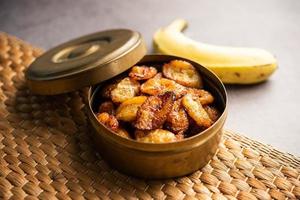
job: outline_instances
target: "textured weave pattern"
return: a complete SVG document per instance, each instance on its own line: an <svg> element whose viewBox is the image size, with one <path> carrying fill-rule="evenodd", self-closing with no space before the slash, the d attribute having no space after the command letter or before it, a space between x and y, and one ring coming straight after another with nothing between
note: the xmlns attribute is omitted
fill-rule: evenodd
<svg viewBox="0 0 300 200"><path fill-rule="evenodd" d="M300 159L292 155L280 152L272 148L232 132L226 130L224 138L216 155L204 168L188 176L179 178L160 181L141 180L121 174L108 166L95 152L91 141L87 135L87 119L84 112L83 95L78 92L51 97L35 96L26 88L23 71L37 56L41 54L41 50L36 49L21 41L4 33L0 33L0 188L0 199L155 199L284 199L300 199Z"/></svg>

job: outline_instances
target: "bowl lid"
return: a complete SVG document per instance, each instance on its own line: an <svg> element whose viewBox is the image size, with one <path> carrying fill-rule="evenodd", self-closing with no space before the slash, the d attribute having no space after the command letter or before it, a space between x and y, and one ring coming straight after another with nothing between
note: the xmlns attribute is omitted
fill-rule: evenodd
<svg viewBox="0 0 300 200"><path fill-rule="evenodd" d="M131 67L144 57L146 53L146 47L144 42L140 33L131 30L123 29L114 29L95 33L78 38L65 43L51 49L39 57L30 65L25 74L26 79L29 87L34 93L44 95L51 95L64 93L80 89L86 86L90 86L104 81L118 75Z"/></svg>

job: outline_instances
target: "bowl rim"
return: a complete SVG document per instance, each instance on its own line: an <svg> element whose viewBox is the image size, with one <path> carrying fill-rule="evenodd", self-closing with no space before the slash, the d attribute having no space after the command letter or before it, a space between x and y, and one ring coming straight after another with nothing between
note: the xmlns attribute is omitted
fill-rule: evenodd
<svg viewBox="0 0 300 200"><path fill-rule="evenodd" d="M99 87L99 84L90 87L88 91L88 108L89 118L93 126L100 127L96 125L100 125L106 130L112 134L107 134L102 131L97 131L97 134L101 134L102 138L109 140L113 143L121 144L125 147L138 150L150 152L162 151L165 152L170 151L174 152L174 150L182 151L187 150L193 148L202 144L215 135L218 131L220 127L222 128L226 120L228 109L228 98L225 86L217 76L216 74L207 68L200 64L191 60L182 57L170 55L158 54L149 54L144 56L144 57L139 63L147 62L151 62L152 59L158 56L160 57L163 56L163 57L171 60L176 59L184 60L190 62L192 65L197 66L196 69L199 70L199 66L206 73L204 76L208 77L207 72L210 76L210 79L217 88L221 90L222 96L224 100L224 109L221 115L217 121L213 125L206 129L192 136L179 141L164 143L148 143L140 142L136 140L129 138L124 138L114 133L103 125L102 123L98 121L95 113L92 108L92 103L94 99L95 88Z"/></svg>

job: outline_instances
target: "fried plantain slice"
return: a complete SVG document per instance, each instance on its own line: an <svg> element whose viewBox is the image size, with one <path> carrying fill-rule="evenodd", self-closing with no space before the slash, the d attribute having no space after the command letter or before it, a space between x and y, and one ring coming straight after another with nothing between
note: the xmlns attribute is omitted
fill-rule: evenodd
<svg viewBox="0 0 300 200"><path fill-rule="evenodd" d="M135 127L139 129L148 130L154 129L153 128L152 122L155 117L155 115L161 107L162 105L161 99L157 96L151 96L146 99L146 100L141 106L138 110L137 114L136 121L134 124Z"/></svg>
<svg viewBox="0 0 300 200"><path fill-rule="evenodd" d="M175 101L175 96L174 92L167 92L159 96L162 101L162 107L156 115L156 117L154 121L155 127L161 127L166 120L168 115L170 112L172 108Z"/></svg>
<svg viewBox="0 0 300 200"><path fill-rule="evenodd" d="M156 68L152 67L142 66L135 66L133 67L132 68L130 74L129 72L129 77L130 77L135 80L145 80L149 79L153 77L157 74L157 72Z"/></svg>
<svg viewBox="0 0 300 200"><path fill-rule="evenodd" d="M152 78L148 80L144 83L141 86L141 92L144 93L151 95L157 95L162 91L160 91L162 87L160 81L162 77L162 75L163 74L159 73L157 74Z"/></svg>
<svg viewBox="0 0 300 200"><path fill-rule="evenodd" d="M166 121L168 113L172 110L172 106L175 100L175 96L173 92L167 92L161 95L152 96L148 97L144 103L142 104L138 110L137 114L136 121L134 125L137 129L144 130L151 130L159 128L161 128L165 121Z"/></svg>
<svg viewBox="0 0 300 200"><path fill-rule="evenodd" d="M191 94L189 93L184 96L182 102L183 105L187 111L189 115L197 124L198 125L207 128L211 126L213 122L205 110L202 106L200 99L197 95Z"/></svg>
<svg viewBox="0 0 300 200"><path fill-rule="evenodd" d="M193 65L188 62L181 60L172 60L172 61L163 65L163 75L168 78L173 80L182 85L187 87L202 88L203 85L201 76L200 75Z"/></svg>
<svg viewBox="0 0 300 200"><path fill-rule="evenodd" d="M220 116L220 113L217 108L213 106L207 106L209 105L205 106L204 107L205 111L206 111L210 118L213 122L217 121Z"/></svg>
<svg viewBox="0 0 300 200"><path fill-rule="evenodd" d="M135 132L135 136L136 140L140 142L151 143L165 143L178 141L174 133L171 132L163 129L154 129L156 130L146 131L136 130Z"/></svg>
<svg viewBox="0 0 300 200"><path fill-rule="evenodd" d="M119 128L119 123L115 116L109 114L109 113L104 112L97 115L97 117L98 121L105 125L107 128L113 131L117 131Z"/></svg>
<svg viewBox="0 0 300 200"><path fill-rule="evenodd" d="M147 98L146 96L137 96L123 102L118 108L116 114L117 119L120 120L128 122L131 122L135 120L136 118L137 112L140 106L144 103Z"/></svg>
<svg viewBox="0 0 300 200"><path fill-rule="evenodd" d="M102 103L101 103L98 110L98 113L102 113L105 112L110 114L113 115L115 114L115 107L112 101L106 101Z"/></svg>
<svg viewBox="0 0 300 200"><path fill-rule="evenodd" d="M119 123L115 116L109 114L109 113L104 112L97 115L97 117L98 121L100 122L106 127L112 131L116 134L122 137L127 138L131 138L130 135L124 128L120 127Z"/></svg>
<svg viewBox="0 0 300 200"><path fill-rule="evenodd" d="M127 78L122 79L117 85L111 92L111 98L113 102L117 103L121 103L135 96L139 93L140 85L138 81L129 78L129 77L125 77Z"/></svg>
<svg viewBox="0 0 300 200"><path fill-rule="evenodd" d="M175 93L177 99L184 95L186 92L186 88L183 86L179 84L174 81L169 79L163 78L162 77L161 73L158 73L156 76L148 80L144 83L141 86L141 91L144 93L151 95L156 95L163 94L166 92L171 91Z"/></svg>
<svg viewBox="0 0 300 200"><path fill-rule="evenodd" d="M213 103L214 99L213 95L209 92L203 89L188 88L187 91L187 93L195 94L195 95L199 96L200 101L202 105L205 105Z"/></svg>
<svg viewBox="0 0 300 200"><path fill-rule="evenodd" d="M165 125L167 128L167 129L176 134L185 136L184 135L185 131L188 129L189 125L189 123L187 115L182 105L182 99L177 99L179 100L176 100L172 107L171 112L168 114Z"/></svg>

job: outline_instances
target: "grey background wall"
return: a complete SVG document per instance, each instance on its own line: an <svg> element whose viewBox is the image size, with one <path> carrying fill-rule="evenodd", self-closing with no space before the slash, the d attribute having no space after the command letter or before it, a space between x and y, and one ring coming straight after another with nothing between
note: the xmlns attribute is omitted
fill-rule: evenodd
<svg viewBox="0 0 300 200"><path fill-rule="evenodd" d="M300 80L300 68L299 64L300 54L300 0L260 0L244 1L234 0L220 1L188 0L184 1L176 0L169 1L159 0L134 0L130 1L112 0L108 1L100 0L83 0L79 1L63 0L0 0L0 30L17 36L35 45L46 49L73 38L85 34L101 30L113 28L129 28L142 32L151 53L152 35L156 29L169 23L174 19L179 17L187 19L191 25L185 33L196 40L214 44L265 48L275 54L279 62L279 70L272 76L270 80L262 84L250 86L226 86L229 94L229 114L226 128L241 132L250 137L272 145L282 150L300 155Z"/></svg>

